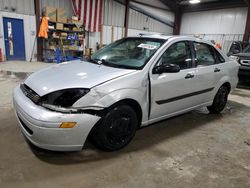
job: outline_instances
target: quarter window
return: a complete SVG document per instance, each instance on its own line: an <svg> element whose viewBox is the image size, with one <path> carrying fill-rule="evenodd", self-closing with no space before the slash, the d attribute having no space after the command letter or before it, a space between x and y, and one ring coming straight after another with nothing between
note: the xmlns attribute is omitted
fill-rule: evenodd
<svg viewBox="0 0 250 188"><path fill-rule="evenodd" d="M191 67L192 65L192 58L191 51L189 45L190 44L186 41L181 41L183 42L178 42L171 45L164 53L160 59L157 64L159 65L164 64L174 64L179 65L181 69L186 69Z"/></svg>
<svg viewBox="0 0 250 188"><path fill-rule="evenodd" d="M196 43L195 41L194 46L196 56L195 61L196 59L196 66L206 66L215 64L215 59L213 55L213 51L212 47L206 44L202 43Z"/></svg>

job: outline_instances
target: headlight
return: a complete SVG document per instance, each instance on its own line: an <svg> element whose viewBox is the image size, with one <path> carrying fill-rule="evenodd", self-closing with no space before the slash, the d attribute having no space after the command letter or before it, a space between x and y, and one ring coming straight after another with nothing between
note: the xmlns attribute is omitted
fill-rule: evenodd
<svg viewBox="0 0 250 188"><path fill-rule="evenodd" d="M232 56L234 55L230 56L229 57L229 58L238 62L239 62L239 57L237 56Z"/></svg>
<svg viewBox="0 0 250 188"><path fill-rule="evenodd" d="M49 107L56 106L66 108L72 107L73 104L82 97L90 91L89 89L74 88L72 89L68 89L56 91L48 94L42 97L40 104L45 107L52 109Z"/></svg>

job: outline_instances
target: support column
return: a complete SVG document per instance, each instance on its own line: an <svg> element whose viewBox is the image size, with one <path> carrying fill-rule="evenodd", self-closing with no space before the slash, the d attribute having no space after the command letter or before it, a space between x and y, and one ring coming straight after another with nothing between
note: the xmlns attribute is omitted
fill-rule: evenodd
<svg viewBox="0 0 250 188"><path fill-rule="evenodd" d="M180 8L179 7L177 8L176 9L174 13L175 13L175 20L174 24L173 33L175 35L179 35L180 33L181 21L182 17L182 13Z"/></svg>
<svg viewBox="0 0 250 188"><path fill-rule="evenodd" d="M243 38L243 42L249 42L250 28L250 7L248 7L248 11L246 23L244 37Z"/></svg>
<svg viewBox="0 0 250 188"><path fill-rule="evenodd" d="M40 26L40 0L34 0L35 15L36 17L36 29L37 33L36 31L37 47L37 59L38 61L42 61L43 52L42 45L42 41L43 43L42 39L37 37L38 35L39 30Z"/></svg>
<svg viewBox="0 0 250 188"><path fill-rule="evenodd" d="M126 0L125 9L125 16L124 23L125 33L125 37L127 37L128 33L128 29L129 15L129 1L131 0Z"/></svg>

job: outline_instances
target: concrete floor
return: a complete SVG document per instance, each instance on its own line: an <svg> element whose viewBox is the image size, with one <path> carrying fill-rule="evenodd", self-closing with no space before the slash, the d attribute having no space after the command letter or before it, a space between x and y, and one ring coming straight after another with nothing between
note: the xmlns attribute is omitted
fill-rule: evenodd
<svg viewBox="0 0 250 188"><path fill-rule="evenodd" d="M86 149L80 152L63 153L45 151L31 146L26 142L17 125L14 114L11 96L12 90L21 80L16 77L0 74L0 184L0 188L11 187L15 188L20 187L28 188L61 187L145 187L190 187L194 188L207 187L228 187L240 187L238 188L250 187L250 94L249 85L244 85L237 89L230 95L228 104L222 115L210 115L204 108L178 117L167 120L139 130L131 144L122 150L117 152L103 152L96 149L90 144L87 145Z"/></svg>

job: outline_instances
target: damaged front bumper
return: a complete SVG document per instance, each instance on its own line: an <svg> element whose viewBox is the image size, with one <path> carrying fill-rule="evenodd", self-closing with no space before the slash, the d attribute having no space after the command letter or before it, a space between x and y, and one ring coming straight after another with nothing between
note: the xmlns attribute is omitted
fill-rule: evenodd
<svg viewBox="0 0 250 188"><path fill-rule="evenodd" d="M99 116L89 114L85 113L66 113L54 112L35 104L28 98L24 95L19 86L17 86L14 91L13 96L13 101L15 109L16 116L19 124L24 135L30 142L39 147L50 150L61 151L78 151L82 149L89 133L94 126L100 118ZM64 122L76 122L76 126L72 128L60 128L60 125Z"/></svg>

